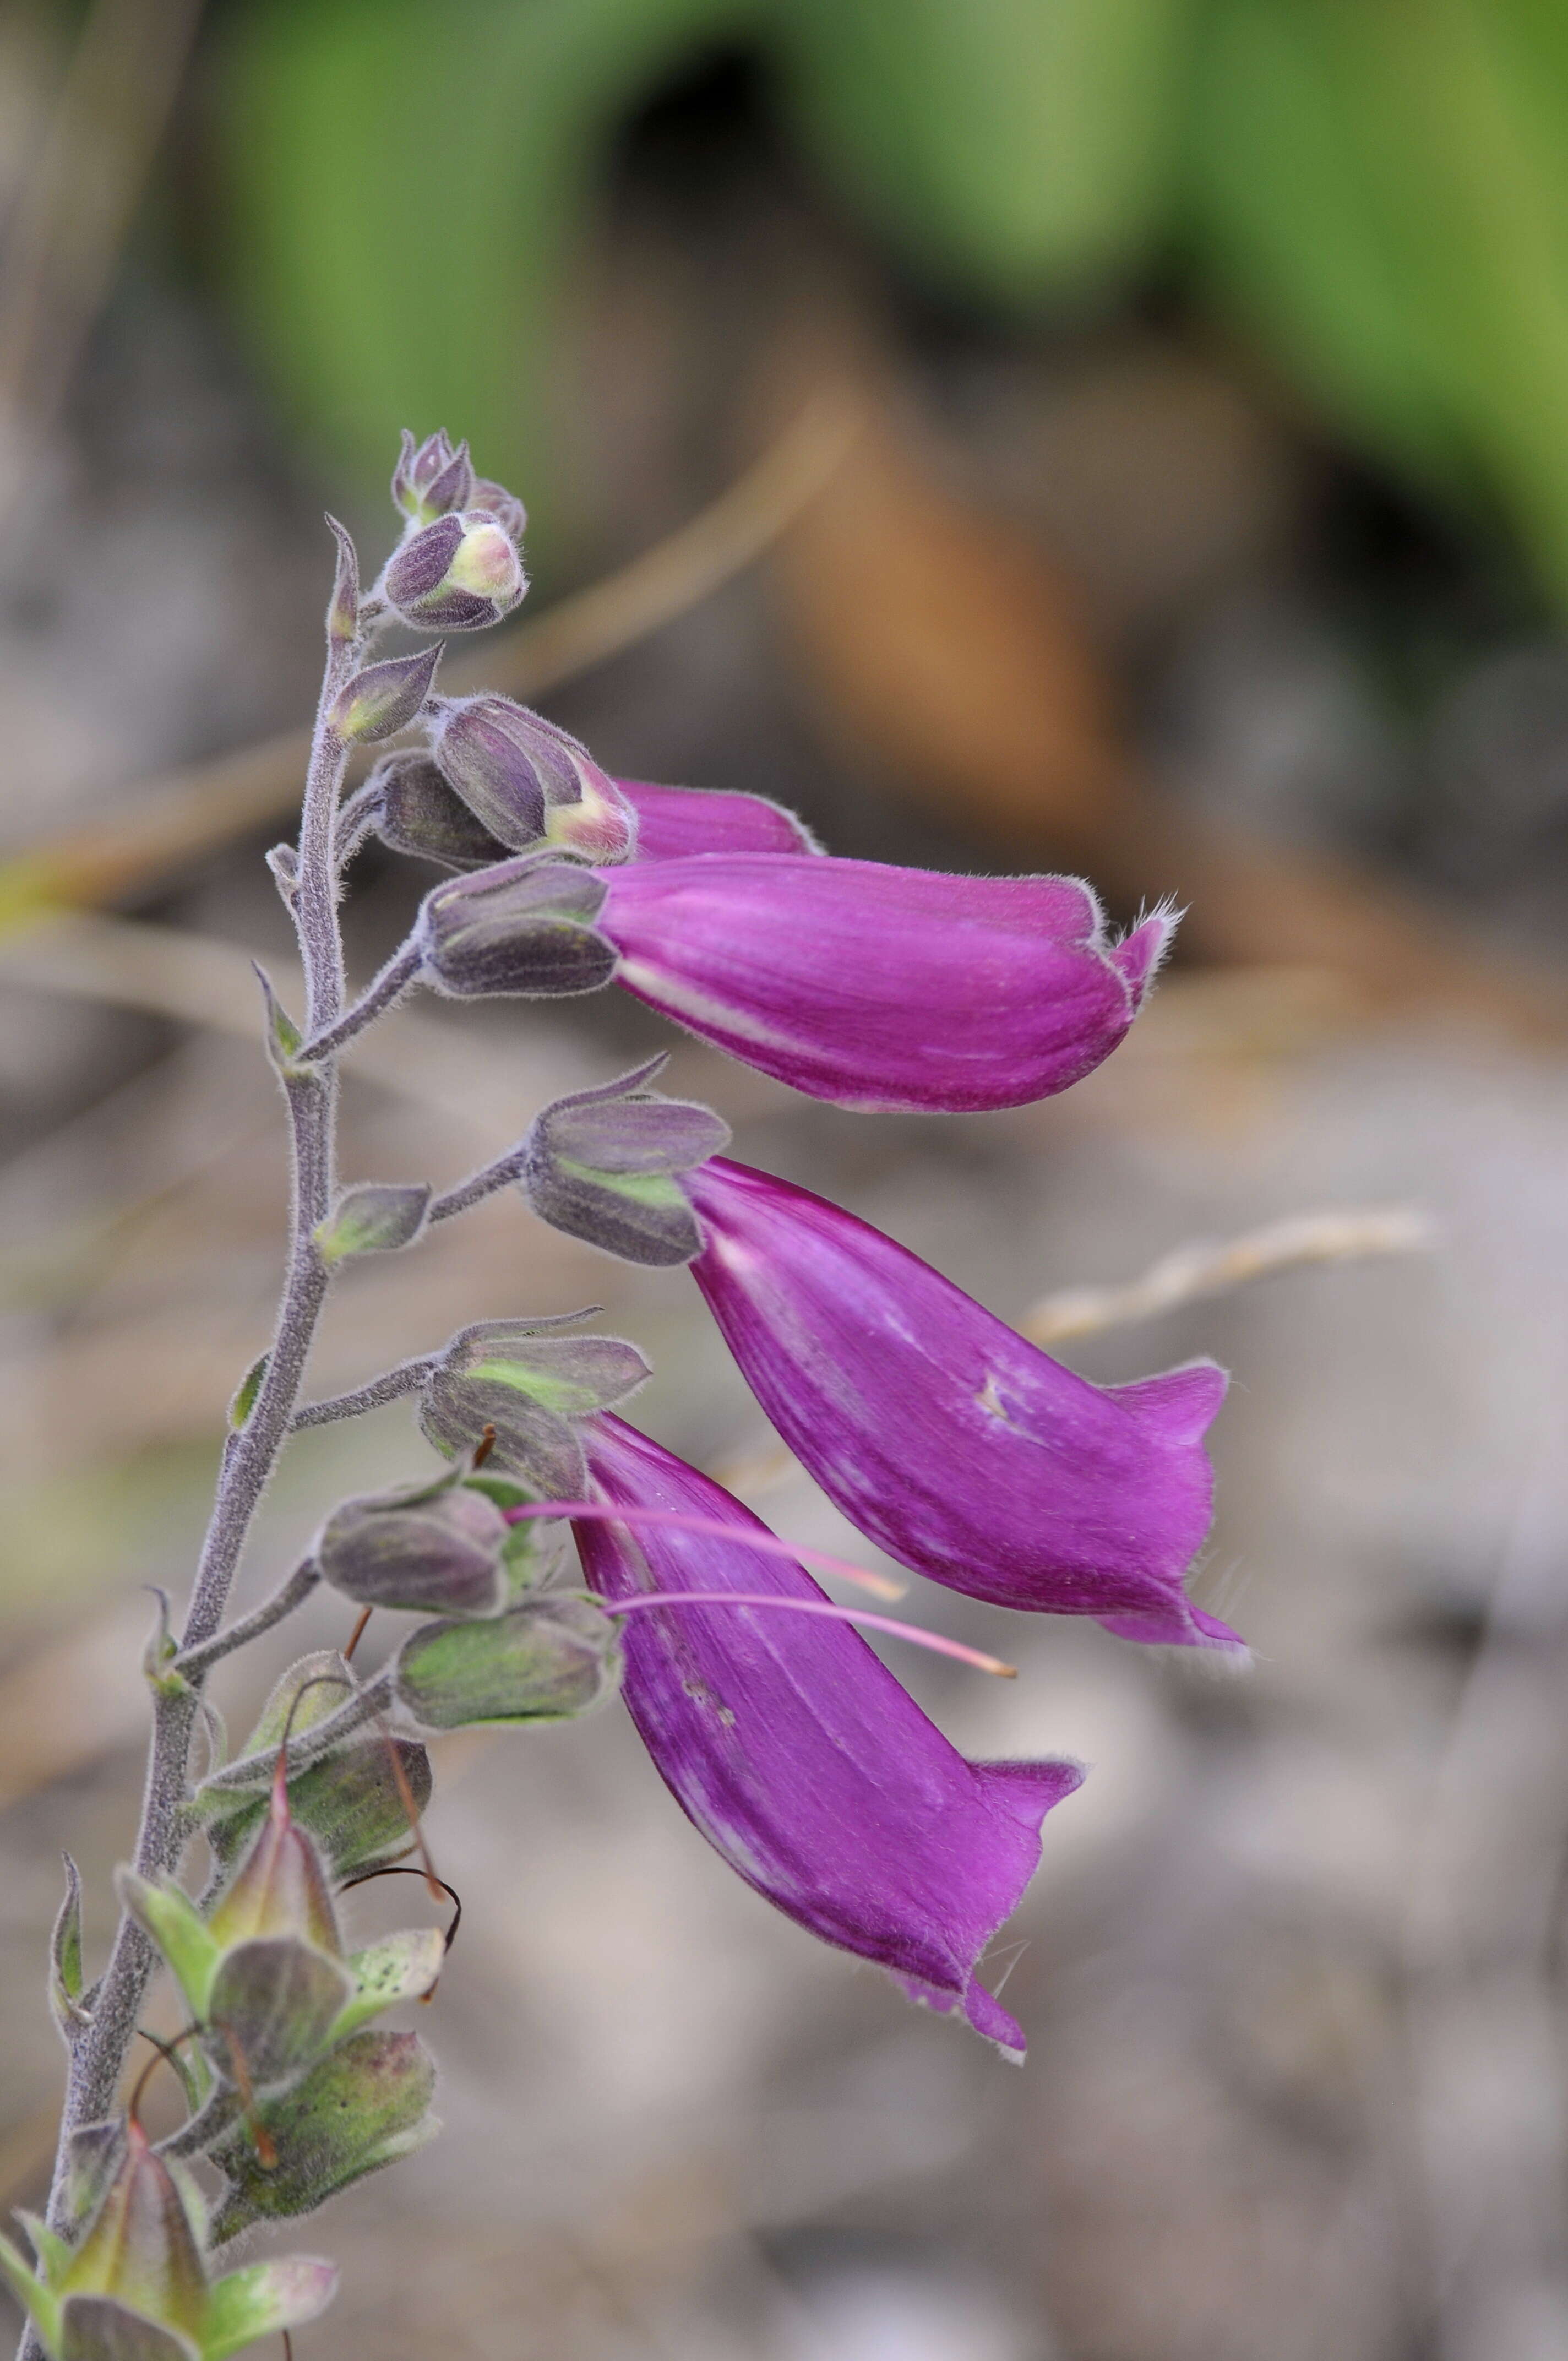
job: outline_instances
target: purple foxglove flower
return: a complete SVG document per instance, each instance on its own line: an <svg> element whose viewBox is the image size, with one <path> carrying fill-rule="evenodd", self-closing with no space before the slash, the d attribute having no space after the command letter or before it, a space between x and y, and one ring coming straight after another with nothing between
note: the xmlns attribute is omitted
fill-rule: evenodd
<svg viewBox="0 0 1568 2361"><path fill-rule="evenodd" d="M715 853L609 868L599 928L621 954L617 979L636 995L740 1060L812 1096L867 1110L961 1111L1018 1106L1066 1088L1101 1062L1126 1034L1175 921L1157 913L1119 944L1111 944L1090 887L1073 879L958 877L870 862L783 853Z"/></svg>
<svg viewBox="0 0 1568 2361"><path fill-rule="evenodd" d="M796 815L762 796L743 793L661 785L622 778L615 783L637 816L637 859L661 861L710 852L817 853L822 850Z"/></svg>
<svg viewBox="0 0 1568 2361"><path fill-rule="evenodd" d="M1242 1647L1234 1632L1187 1601L1182 1582L1211 1523L1212 1473L1201 1442L1226 1390L1223 1372L1207 1361L1104 1389L1060 1366L894 1241L818 1196L722 1158L683 1178L707 1243L691 1268L736 1359L770 1419L823 1489L860 1530L901 1563L954 1589L1008 1607L1091 1616L1120 1636L1164 1643Z"/></svg>
<svg viewBox="0 0 1568 2361"><path fill-rule="evenodd" d="M950 1746L854 1630L823 1617L729 1605L641 1612L624 1618L625 1698L656 1766L689 1818L746 1882L812 1934L892 1971L911 1996L945 2013L959 2009L977 2030L1016 2057L1025 2046L1019 2026L976 1979L977 1962L1022 1895L1037 1862L1044 1814L1081 1782L1080 1769L1066 1762L970 1763ZM655 1591L740 1593L820 1600L824 1595L799 1565L746 1545L760 1522L719 1487L614 1416L598 1415L580 1430L595 1487L614 1504L674 1510L733 1524L734 1543L660 1528L630 1529L580 1520L575 1529L589 1586L608 1602Z"/></svg>

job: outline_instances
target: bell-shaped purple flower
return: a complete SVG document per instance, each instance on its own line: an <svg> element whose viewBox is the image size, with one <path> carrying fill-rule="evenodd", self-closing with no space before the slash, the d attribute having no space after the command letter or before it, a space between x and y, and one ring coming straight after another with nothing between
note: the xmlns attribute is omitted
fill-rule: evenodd
<svg viewBox="0 0 1568 2361"><path fill-rule="evenodd" d="M691 1268L737 1361L774 1425L822 1488L861 1531L902 1564L954 1589L1008 1607L1092 1617L1118 1635L1149 1642L1240 1649L1236 1634L1188 1602L1183 1581L1212 1521L1212 1472L1201 1441L1224 1397L1225 1374L1208 1361L1105 1389L1060 1366L891 1238L814 1194L727 1159L714 1159L683 1179L707 1242Z"/></svg>
<svg viewBox="0 0 1568 2361"><path fill-rule="evenodd" d="M816 854L822 851L811 832L795 814L762 796L740 792L670 785L621 778L615 783L637 816L637 859L662 861L713 852Z"/></svg>
<svg viewBox="0 0 1568 2361"><path fill-rule="evenodd" d="M1113 945L1091 889L1074 879L956 877L876 863L788 853L720 852L609 868L599 928L621 954L617 979L640 998L740 1060L812 1096L866 1109L960 1111L1018 1106L1064 1089L1097 1066L1126 1034L1175 922L1161 912Z"/></svg>
<svg viewBox="0 0 1568 2361"><path fill-rule="evenodd" d="M1038 1861L1040 1826L1047 1810L1080 1783L1080 1769L1066 1762L970 1763L954 1750L854 1630L824 1616L729 1604L638 1612L625 1617L625 1698L656 1766L689 1818L747 1883L812 1934L892 1971L912 1996L945 2012L955 2010L1010 2055L1022 2055L1025 2038L1015 2022L977 1980L977 1962L1020 1899ZM578 1521L576 1533L589 1584L608 1602L652 1593L712 1592L821 1601L823 1594L800 1566L747 1544L764 1527L723 1489L614 1416L597 1416L581 1432L596 1490L612 1503L684 1512L733 1525L733 1541L665 1529Z"/></svg>

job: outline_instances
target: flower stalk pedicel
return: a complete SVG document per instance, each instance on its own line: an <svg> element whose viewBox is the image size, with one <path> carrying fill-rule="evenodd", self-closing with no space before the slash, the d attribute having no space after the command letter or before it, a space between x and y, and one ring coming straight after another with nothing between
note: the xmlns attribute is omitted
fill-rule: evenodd
<svg viewBox="0 0 1568 2361"><path fill-rule="evenodd" d="M688 1263L759 1400L825 1488L894 1558L975 1596L1029 1609L1091 1615L1124 1637L1235 1644L1184 1590L1211 1510L1202 1435L1223 1389L1209 1364L1105 1390L1053 1364L913 1257L826 1202L725 1159L729 1129L710 1109L653 1088L663 1058L541 1108L524 1137L455 1186L339 1179L338 1059L415 983L454 998L571 996L614 983L781 1082L844 1106L934 1111L1013 1107L1068 1087L1113 1051L1136 1016L1173 928L1162 913L1114 941L1090 888L1071 879L949 877L828 856L796 818L760 796L613 780L568 732L503 697L435 694L440 646L378 657L380 627L482 629L523 597L522 506L441 434L404 439L391 484L402 535L367 594L356 546L340 525L299 839L268 856L302 951L305 1005L287 1008L263 977L262 1034L290 1126L291 1226L275 1332L236 1388L189 1611L176 1638L166 1609L146 1657L153 1727L144 1807L107 1963L89 1981L80 1883L72 1867L50 1948L49 2003L70 2063L48 2218L28 2224L35 2258L0 2239L0 2265L27 2312L32 2361L216 2361L323 2308L336 2275L309 2256L214 2272L214 2252L240 2231L302 2215L431 2136L434 2065L416 2035L378 2020L435 1990L446 1938L424 1926L349 1950L338 1895L415 1850L440 1901L420 1821L433 1791L426 1733L577 1718L621 1692L657 1768L690 1820L749 1885L821 1941L886 1968L907 1993L1021 2057L1024 2033L979 1977L979 1961L1029 1884L1047 1814L1081 1779L1069 1762L970 1763L949 1744L866 1642L865 1628L1006 1675L1001 1658L822 1592L800 1559L889 1601L897 1579L781 1542L727 1493L618 1415L650 1374L638 1346L566 1318L488 1318L341 1394L305 1402L302 1379L323 1307L346 1265L400 1251L503 1188L558 1231L654 1270ZM259 1500L292 1433L404 1401L437 1453L394 1489L338 1503L285 1580L237 1619L228 1606ZM346 867L368 838L441 868L410 935L356 999L346 993L339 911ZM331 1592L342 1598L345 1647L300 1656L232 1761L205 1689L229 1656ZM157 2150L118 2092L150 1976L164 1970L190 2022L174 2050L189 2113ZM200 1899L182 1880L187 1846L203 1838L212 1871ZM393 741L359 787L345 793L350 755Z"/></svg>

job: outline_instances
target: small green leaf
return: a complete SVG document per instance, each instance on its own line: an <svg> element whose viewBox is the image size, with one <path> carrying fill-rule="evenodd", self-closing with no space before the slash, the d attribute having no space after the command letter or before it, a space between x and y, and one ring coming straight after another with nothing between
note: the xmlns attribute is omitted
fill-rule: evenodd
<svg viewBox="0 0 1568 2361"><path fill-rule="evenodd" d="M270 1352L263 1352L250 1367L236 1390L229 1407L228 1421L231 1431L237 1433L243 1430L249 1419L269 1367Z"/></svg>
<svg viewBox="0 0 1568 2361"><path fill-rule="evenodd" d="M90 2012L81 2004L83 1987L82 1940L82 1885L79 1872L71 1855L64 1855L67 1888L55 1921L52 1932L49 1993L51 2011L60 2033L67 2041L91 2022Z"/></svg>
<svg viewBox="0 0 1568 2361"><path fill-rule="evenodd" d="M422 1233L433 1191L425 1184L362 1184L345 1192L325 1220L313 1233L317 1253L330 1269L349 1257L373 1252L393 1251L411 1244Z"/></svg>
<svg viewBox="0 0 1568 2361"><path fill-rule="evenodd" d="M203 2336L203 2361L222 2361L260 2338L293 2328L316 2318L327 2307L335 2292L338 2274L333 2263L315 2257L293 2255L246 2267L220 2279L211 2290Z"/></svg>
<svg viewBox="0 0 1568 2361"><path fill-rule="evenodd" d="M269 977L258 963L252 962L264 995L268 1055L279 1075L286 1081L299 1080L307 1075L310 1070L298 1064L298 1054L303 1044L303 1035L279 1001Z"/></svg>

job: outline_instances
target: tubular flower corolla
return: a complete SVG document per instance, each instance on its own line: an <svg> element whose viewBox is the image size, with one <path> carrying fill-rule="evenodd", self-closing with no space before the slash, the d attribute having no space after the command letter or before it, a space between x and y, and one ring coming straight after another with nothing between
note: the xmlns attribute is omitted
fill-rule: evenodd
<svg viewBox="0 0 1568 2361"><path fill-rule="evenodd" d="M774 1425L824 1490L861 1531L903 1564L955 1589L1009 1607L1091 1616L1121 1636L1152 1642L1240 1648L1235 1633L1187 1601L1182 1580L1211 1523L1212 1476L1201 1440L1226 1390L1223 1372L1206 1361L1121 1387L1100 1388L1059 1365L922 1261L862 1221L802 1189L719 1157L684 1176L706 1243L691 1268L737 1361Z"/></svg>
<svg viewBox="0 0 1568 2361"><path fill-rule="evenodd" d="M970 878L796 852L720 851L601 869L607 895L595 923L619 954L617 980L638 997L740 1060L811 1096L868 1110L968 1111L1019 1106L1064 1089L1096 1067L1126 1034L1175 923L1168 914L1152 916L1121 943L1111 942L1092 891L1071 878Z"/></svg>
<svg viewBox="0 0 1568 2361"><path fill-rule="evenodd" d="M744 1881L812 1934L890 1970L915 2000L954 2012L1014 2058L1025 2046L1020 2027L977 1979L977 1962L1020 1900L1037 1862L1043 1817L1082 1777L1070 1762L970 1763L950 1745L855 1631L843 1622L751 1605L674 1606L624 1617L625 1700L655 1765L689 1818ZM617 1506L678 1510L733 1526L733 1538L578 1520L575 1532L589 1586L608 1604L664 1590L822 1600L825 1595L799 1565L747 1543L766 1528L721 1488L610 1413L587 1422L581 1434L595 1491Z"/></svg>

